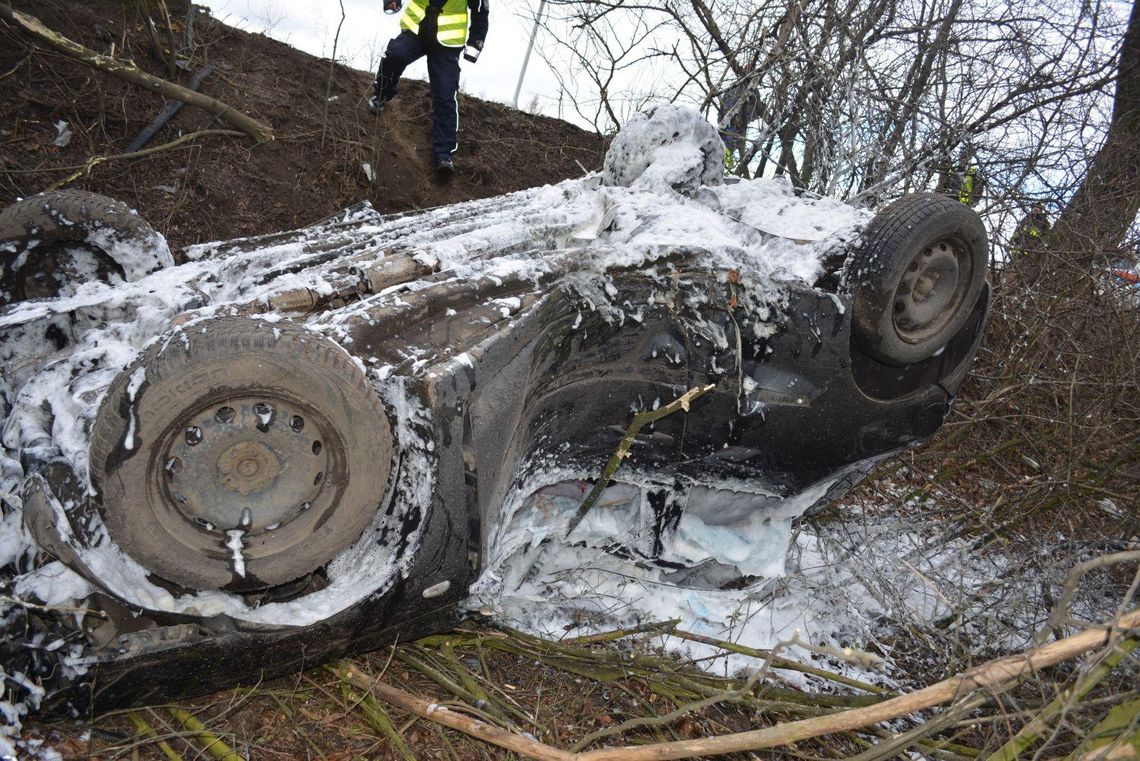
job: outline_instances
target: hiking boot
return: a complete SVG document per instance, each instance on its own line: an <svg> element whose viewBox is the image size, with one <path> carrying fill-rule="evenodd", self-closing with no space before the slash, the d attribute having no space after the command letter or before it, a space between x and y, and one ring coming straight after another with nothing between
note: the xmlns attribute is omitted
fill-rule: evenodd
<svg viewBox="0 0 1140 761"><path fill-rule="evenodd" d="M437 158L436 163L436 173L442 178L447 178L453 175L455 169L453 159L449 156L442 156Z"/></svg>
<svg viewBox="0 0 1140 761"><path fill-rule="evenodd" d="M372 95L368 102L368 108L371 113L378 117L384 112L387 102L383 100L382 101L378 95Z"/></svg>

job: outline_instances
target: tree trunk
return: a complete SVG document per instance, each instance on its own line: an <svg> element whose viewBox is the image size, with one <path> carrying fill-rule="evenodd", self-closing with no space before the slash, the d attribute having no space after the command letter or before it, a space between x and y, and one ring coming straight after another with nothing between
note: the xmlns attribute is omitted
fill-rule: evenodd
<svg viewBox="0 0 1140 761"><path fill-rule="evenodd" d="M1054 254L1071 262L1087 266L1118 250L1126 237L1140 210L1140 0L1135 0L1121 48L1117 73L1115 102L1106 141L1091 161L1084 181L1061 214L1048 237L1049 248Z"/></svg>

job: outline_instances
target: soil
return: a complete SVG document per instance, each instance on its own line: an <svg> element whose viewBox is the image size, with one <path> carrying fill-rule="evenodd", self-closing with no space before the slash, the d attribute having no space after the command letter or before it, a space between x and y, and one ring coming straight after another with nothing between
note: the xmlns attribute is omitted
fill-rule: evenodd
<svg viewBox="0 0 1140 761"><path fill-rule="evenodd" d="M382 118L367 111L372 75L310 56L274 39L225 26L200 8L192 25L194 46L187 66L172 79L184 85L202 65L213 69L199 90L273 127L275 140L256 145L251 138L210 135L140 158L110 160L83 171L91 157L122 155L130 143L167 104L162 96L95 70L45 47L11 26L0 22L0 206L58 185L100 192L128 203L168 237L172 247L299 227L366 198L383 214L496 195L561 180L601 167L606 140L561 121L459 94L460 127L457 172L448 183L434 178L430 141L430 104L426 82L406 79ZM123 0L15 0L13 8L35 16L48 27L100 53L130 60L151 74L172 78L150 41L136 3ZM151 149L197 130L231 128L204 111L186 106L144 146ZM185 33L186 3L169 2L172 25L181 41ZM66 122L73 135L65 147L54 146L58 122ZM371 183L363 164L375 169Z"/></svg>

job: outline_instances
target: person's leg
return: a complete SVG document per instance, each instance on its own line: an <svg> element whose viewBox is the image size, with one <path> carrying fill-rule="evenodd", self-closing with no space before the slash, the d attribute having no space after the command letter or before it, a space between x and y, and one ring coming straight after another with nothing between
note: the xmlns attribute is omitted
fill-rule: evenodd
<svg viewBox="0 0 1140 761"><path fill-rule="evenodd" d="M373 84L374 93L377 100L382 104L392 99L397 93L399 80L407 66L420 58L425 52L419 38L408 30L403 31L390 41L380 62L376 78Z"/></svg>
<svg viewBox="0 0 1140 761"><path fill-rule="evenodd" d="M461 53L461 48L449 48L440 46L428 52L428 66L433 112L433 152L437 162L443 158L450 159L457 146L458 112L457 94L460 74L459 58Z"/></svg>

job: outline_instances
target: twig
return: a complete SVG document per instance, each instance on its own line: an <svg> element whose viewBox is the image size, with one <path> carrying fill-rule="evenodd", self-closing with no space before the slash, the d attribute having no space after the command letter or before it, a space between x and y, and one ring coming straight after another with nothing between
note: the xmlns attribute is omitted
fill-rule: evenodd
<svg viewBox="0 0 1140 761"><path fill-rule="evenodd" d="M1140 699L1134 699L1111 708L1106 717L1087 734L1083 743L1070 758L1080 761L1107 761L1111 759L1136 759L1140 754Z"/></svg>
<svg viewBox="0 0 1140 761"><path fill-rule="evenodd" d="M605 727L588 734L575 743L571 750L576 752L585 749L598 740L608 737L619 735L631 729L667 726L688 714L745 696L751 696L755 683L762 672L757 671L744 686L738 689L724 691L720 695L716 695L681 706L666 714L652 717L638 717L610 727Z"/></svg>
<svg viewBox="0 0 1140 761"><path fill-rule="evenodd" d="M5 21L53 48L91 67L170 98L180 100L216 115L256 141L261 142L272 140L273 134L270 127L218 100L147 73L132 64L102 55L79 44L45 26L35 17L15 10L7 4L0 2L0 19Z"/></svg>
<svg viewBox="0 0 1140 761"><path fill-rule="evenodd" d="M382 682L372 680L347 664L341 663L337 668L343 668L344 678L359 689L370 691L386 701L418 716L457 730L528 757L545 761L566 761L578 756L499 728L487 723L450 710L446 707L430 702Z"/></svg>
<svg viewBox="0 0 1140 761"><path fill-rule="evenodd" d="M681 410L688 412L692 402L713 389L716 384L710 384L705 386L692 388L672 402L655 410L644 411L636 413L614 454L607 463L602 474L569 522L566 534L568 536L572 533L599 498L623 460L627 458L638 433L645 426Z"/></svg>
<svg viewBox="0 0 1140 761"><path fill-rule="evenodd" d="M329 103L335 78L336 61L339 38L345 18L344 0L339 0L340 12L340 18L334 35L328 80L326 86L323 108L320 146L322 151L324 150L328 123L328 117Z"/></svg>
<svg viewBox="0 0 1140 761"><path fill-rule="evenodd" d="M679 638L710 645L738 654L761 659L769 662L772 668L797 671L875 694L886 694L890 691L862 681L816 668L793 660L774 655L769 651L752 648L734 643L677 629L670 633Z"/></svg>
<svg viewBox="0 0 1140 761"><path fill-rule="evenodd" d="M182 757L164 740L159 737L157 733L143 717L135 711L131 711L126 715L139 733L153 741L168 761L183 761Z"/></svg>
<svg viewBox="0 0 1140 761"><path fill-rule="evenodd" d="M187 711L177 706L169 706L165 709L174 717L185 730L193 733L202 744L204 751L217 761L244 761L240 755L235 751L218 736L206 728L204 724Z"/></svg>
<svg viewBox="0 0 1140 761"><path fill-rule="evenodd" d="M233 130L204 129L184 135L170 142L129 153L92 157L77 171L47 188L48 191L56 190L89 173L98 165L111 161L140 158L180 146L201 137L216 135L217 136L242 136L243 133Z"/></svg>
<svg viewBox="0 0 1140 761"><path fill-rule="evenodd" d="M494 720L504 724L509 724L508 720L500 714L496 707L488 703L435 668L401 648L395 656L407 666L422 674L453 694L458 699L466 702L477 710L490 715Z"/></svg>
<svg viewBox="0 0 1140 761"><path fill-rule="evenodd" d="M572 646L580 646L617 641L621 639L643 633L670 634L675 633L675 628L681 619L673 619L667 621L643 624L638 626L561 640L561 644Z"/></svg>
<svg viewBox="0 0 1140 761"><path fill-rule="evenodd" d="M471 671L466 668L458 658L450 641L446 640L440 644L440 654L459 678L462 686L476 698L475 707L485 710L495 718L503 717L502 723L510 725L510 721L505 718L506 714L514 716L520 723L532 725L540 736L546 733L546 729L523 710L511 704L499 700L482 688Z"/></svg>
<svg viewBox="0 0 1140 761"><path fill-rule="evenodd" d="M612 682L631 676L639 676L652 680L656 674L666 675L674 688L679 687L689 692L691 697L710 697L720 695L729 679L703 674L679 674L675 662L639 653L627 655L611 649L592 650L541 640L514 630L506 629L512 634L513 640L489 639L486 646L519 655L544 658L551 666L598 681ZM869 705L882 701L876 696L808 695L796 690L766 687L764 706L796 713L815 715L818 708L846 708Z"/></svg>
<svg viewBox="0 0 1140 761"><path fill-rule="evenodd" d="M30 56L26 56L16 63L12 68L0 75L0 80L2 80L13 74L27 61Z"/></svg>
<svg viewBox="0 0 1140 761"><path fill-rule="evenodd" d="M997 751L988 757L985 761L1012 761L1037 740L1049 729L1049 722L1057 715L1082 698L1117 666L1125 656L1132 652L1140 642L1139 638L1131 637L1120 642L1095 668L1082 676L1071 688L1061 692L1015 735Z"/></svg>
<svg viewBox="0 0 1140 761"><path fill-rule="evenodd" d="M1095 569L1126 562L1140 562L1140 549L1104 555L1081 563L1074 567L1067 579L1057 602L1051 611L1046 625L1038 635L1038 641L1043 641L1044 637L1051 631L1055 632L1060 631L1060 626L1069 609L1080 582L1086 574Z"/></svg>
<svg viewBox="0 0 1140 761"><path fill-rule="evenodd" d="M370 726L381 732L389 741L397 753L406 761L415 761L415 757L403 737L396 728L385 710L369 692L360 693L355 690L345 677L345 668L343 664L338 664L327 668L340 679L342 694L351 705L361 710Z"/></svg>
<svg viewBox="0 0 1140 761"><path fill-rule="evenodd" d="M920 743L923 739L952 725L989 701L989 695L982 694L972 696L956 704L949 710L923 723L911 730L885 739L863 753L854 756L848 761L880 761L896 758L908 748Z"/></svg>
<svg viewBox="0 0 1140 761"><path fill-rule="evenodd" d="M279 695L272 691L265 691L276 703L284 715L290 719L292 731L302 738L310 750L314 752L322 761L326 761L327 757L320 747L316 745L308 733L304 731L296 720L294 714L289 706Z"/></svg>

